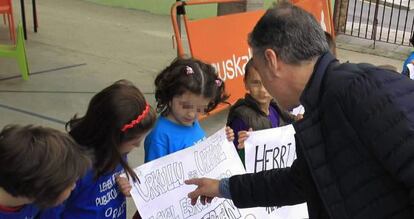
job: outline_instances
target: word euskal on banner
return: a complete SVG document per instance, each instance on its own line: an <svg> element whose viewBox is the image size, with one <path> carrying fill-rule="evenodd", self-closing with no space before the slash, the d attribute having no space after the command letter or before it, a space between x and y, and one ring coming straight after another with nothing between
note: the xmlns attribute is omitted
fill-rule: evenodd
<svg viewBox="0 0 414 219"><path fill-rule="evenodd" d="M240 209L236 208L231 200L216 198L209 204L203 205L199 202L193 206L187 194L196 188L192 185L185 185L184 181L191 178L198 177L220 178L229 177L235 174L241 174L245 173L243 166L232 143L227 141L224 129L221 129L210 137L188 148L147 163L134 169L140 179L140 183L134 183L131 193L138 210L143 218L158 219L174 219L201 218L205 219L216 218L236 219L243 218L262 218L260 215L266 215L263 209L259 211L254 209Z"/></svg>

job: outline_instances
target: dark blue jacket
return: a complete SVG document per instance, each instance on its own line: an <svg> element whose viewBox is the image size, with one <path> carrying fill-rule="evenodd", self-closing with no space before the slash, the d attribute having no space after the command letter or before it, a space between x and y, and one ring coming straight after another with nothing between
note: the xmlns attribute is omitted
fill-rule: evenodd
<svg viewBox="0 0 414 219"><path fill-rule="evenodd" d="M359 218L363 219L374 218L414 218L414 82L402 75L367 64L339 64L331 54L324 54L317 62L312 76L301 97L301 102L305 108L304 119L294 124L296 132L297 159L290 168L278 169L239 176L230 177L230 189L232 198L237 207L292 205L307 201L310 218Z"/></svg>

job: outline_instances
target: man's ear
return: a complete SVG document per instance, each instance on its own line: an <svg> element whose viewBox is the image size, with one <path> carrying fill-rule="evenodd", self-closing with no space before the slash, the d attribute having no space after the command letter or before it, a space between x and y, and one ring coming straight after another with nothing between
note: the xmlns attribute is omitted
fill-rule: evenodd
<svg viewBox="0 0 414 219"><path fill-rule="evenodd" d="M244 87L247 93L248 92L249 94L249 90L246 82L244 82Z"/></svg>
<svg viewBox="0 0 414 219"><path fill-rule="evenodd" d="M266 49L264 53L264 56L266 61L266 65L268 65L268 67L274 71L270 71L276 75L273 76L277 76L277 72L276 69L278 68L277 55L274 50L270 49Z"/></svg>

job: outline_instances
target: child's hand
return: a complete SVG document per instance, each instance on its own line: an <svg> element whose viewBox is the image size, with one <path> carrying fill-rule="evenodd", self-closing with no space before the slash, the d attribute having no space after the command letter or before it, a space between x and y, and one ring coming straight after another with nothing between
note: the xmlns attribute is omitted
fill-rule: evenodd
<svg viewBox="0 0 414 219"><path fill-rule="evenodd" d="M131 197L130 190L131 192L132 187L129 182L127 178L119 176L116 176L116 181L121 192L127 197Z"/></svg>
<svg viewBox="0 0 414 219"><path fill-rule="evenodd" d="M250 127L248 131L239 131L238 134L238 144L237 148L240 149L244 149L244 143L247 139L249 136L249 132L253 131L252 127L251 129Z"/></svg>
<svg viewBox="0 0 414 219"><path fill-rule="evenodd" d="M295 117L295 121L299 121L299 120L303 119L303 114L297 114Z"/></svg>
<svg viewBox="0 0 414 219"><path fill-rule="evenodd" d="M231 142L234 140L234 133L233 129L232 129L228 126L227 125L225 129L227 140Z"/></svg>

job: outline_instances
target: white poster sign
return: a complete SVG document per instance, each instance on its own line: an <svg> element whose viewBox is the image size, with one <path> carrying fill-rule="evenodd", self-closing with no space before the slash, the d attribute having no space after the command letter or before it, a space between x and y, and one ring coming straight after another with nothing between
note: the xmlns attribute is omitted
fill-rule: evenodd
<svg viewBox="0 0 414 219"><path fill-rule="evenodd" d="M407 64L407 67L409 71L409 75L410 79L414 80L414 66L411 62L410 64Z"/></svg>
<svg viewBox="0 0 414 219"><path fill-rule="evenodd" d="M281 168L290 167L296 158L296 147L294 135L295 131L292 125L252 132L251 131L248 138L245 142L245 159L246 171L249 173L253 173L276 168ZM306 204L300 204L300 205L281 207L282 208L270 207L266 208L266 212L274 218L288 219L295 218L293 219L302 218L308 218L307 208Z"/></svg>
<svg viewBox="0 0 414 219"><path fill-rule="evenodd" d="M213 199L211 204L203 205L198 201L195 206L191 206L191 200L187 197L188 193L194 190L197 187L193 185L185 185L184 181L191 178L206 177L219 179L225 177L229 177L236 174L241 174L245 173L243 166L233 144L227 141L224 129L221 130L203 141L191 147L152 161L134 169L140 179L140 183L133 184L131 194L141 216L145 219L185 219L189 218L206 219L221 218L232 219L241 218L246 219L265 218L267 214L264 208L260 208L240 209L236 208L231 200L218 198Z"/></svg>

